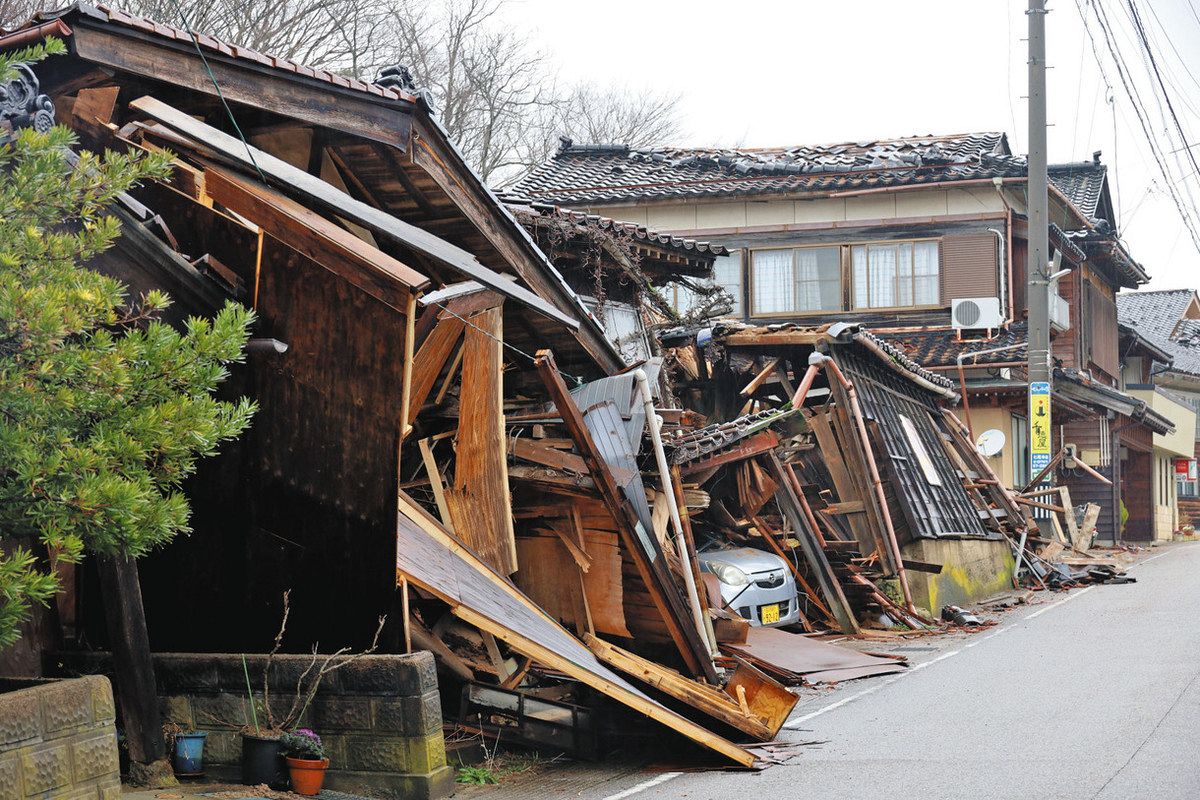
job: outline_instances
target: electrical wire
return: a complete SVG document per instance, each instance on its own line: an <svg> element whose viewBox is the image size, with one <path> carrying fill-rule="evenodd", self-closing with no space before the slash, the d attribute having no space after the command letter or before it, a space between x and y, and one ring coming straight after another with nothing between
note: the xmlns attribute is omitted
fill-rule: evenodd
<svg viewBox="0 0 1200 800"><path fill-rule="evenodd" d="M1096 18L1104 38L1104 43L1114 65L1123 88L1130 101L1132 108L1158 168L1162 174L1169 194L1193 242L1194 247L1200 253L1200 232L1194 219L1197 215L1194 206L1190 212L1184 200L1174 185L1172 173L1165 160L1151 126L1149 116L1136 85L1132 82L1132 75L1118 49L1113 28L1103 7L1097 0L1087 0ZM1094 51L1099 49L1080 0L1075 1L1083 20L1087 34L1092 39ZM1103 65L1097 54L1099 66L1103 74Z"/></svg>
<svg viewBox="0 0 1200 800"><path fill-rule="evenodd" d="M245 147L249 158L260 178L266 184L267 180L255 157L253 150L236 119L223 93L209 62L200 45L198 37L192 29L179 0L173 0L184 29L191 39L194 47L199 56L224 110L229 120Z"/></svg>
<svg viewBox="0 0 1200 800"><path fill-rule="evenodd" d="M443 302L433 301L433 305L437 306L451 316L457 319L478 332L527 359L532 363L536 364L536 357L493 335L486 330L476 325L466 318L453 311ZM558 368L557 372L564 378L574 383L576 388L583 385L584 381L582 377L569 374Z"/></svg>

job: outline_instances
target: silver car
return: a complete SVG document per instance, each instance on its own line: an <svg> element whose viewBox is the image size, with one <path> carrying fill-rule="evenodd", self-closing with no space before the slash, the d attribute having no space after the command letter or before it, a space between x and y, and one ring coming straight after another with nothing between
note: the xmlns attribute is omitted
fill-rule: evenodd
<svg viewBox="0 0 1200 800"><path fill-rule="evenodd" d="M800 614L795 580L786 562L775 554L748 547L726 549L717 549L697 553L702 572L712 573L720 583L722 602L727 609L748 620L752 626L782 626L799 622Z"/></svg>

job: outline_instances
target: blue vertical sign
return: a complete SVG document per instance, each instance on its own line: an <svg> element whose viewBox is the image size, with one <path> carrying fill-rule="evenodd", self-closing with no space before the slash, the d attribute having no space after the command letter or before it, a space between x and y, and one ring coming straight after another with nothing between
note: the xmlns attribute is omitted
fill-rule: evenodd
<svg viewBox="0 0 1200 800"><path fill-rule="evenodd" d="M1051 458L1051 427L1050 382L1030 382L1029 387L1030 464L1031 468L1031 477L1034 477L1049 465Z"/></svg>

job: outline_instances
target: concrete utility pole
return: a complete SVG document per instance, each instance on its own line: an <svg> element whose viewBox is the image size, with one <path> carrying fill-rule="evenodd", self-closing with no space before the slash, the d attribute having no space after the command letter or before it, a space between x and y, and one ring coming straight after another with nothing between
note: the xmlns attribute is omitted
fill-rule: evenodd
<svg viewBox="0 0 1200 800"><path fill-rule="evenodd" d="M1051 447L1049 333L1049 286L1047 128L1045 21L1045 0L1028 0L1028 138L1029 144L1027 180L1028 224L1027 274L1029 415L1031 475L1036 475L1049 463Z"/></svg>

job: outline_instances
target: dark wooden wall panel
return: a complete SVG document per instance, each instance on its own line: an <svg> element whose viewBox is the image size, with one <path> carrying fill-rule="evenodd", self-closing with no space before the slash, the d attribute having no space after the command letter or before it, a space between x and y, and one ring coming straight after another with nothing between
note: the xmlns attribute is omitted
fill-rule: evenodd
<svg viewBox="0 0 1200 800"><path fill-rule="evenodd" d="M152 646L160 650L264 650L278 628L281 593L292 588L292 611L284 649L303 652L318 640L324 650L368 644L379 615L390 611L395 597L396 464L405 332L405 317L278 241L267 238L262 261L257 337L273 337L289 344L284 355L251 353L222 392L230 398L246 394L261 404L249 430L239 441L225 446L218 457L204 461L186 488L193 505L193 532L144 560L141 572ZM93 602L89 633L103 635L101 607Z"/></svg>

